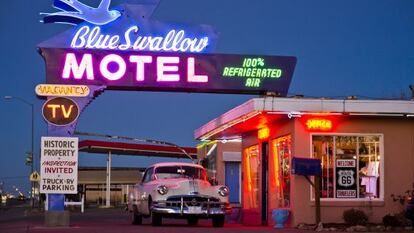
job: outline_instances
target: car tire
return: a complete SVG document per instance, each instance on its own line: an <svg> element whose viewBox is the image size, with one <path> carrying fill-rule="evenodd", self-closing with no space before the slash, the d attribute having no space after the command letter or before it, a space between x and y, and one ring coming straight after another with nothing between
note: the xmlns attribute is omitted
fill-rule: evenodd
<svg viewBox="0 0 414 233"><path fill-rule="evenodd" d="M136 213L132 213L132 224L135 225L142 225L142 215Z"/></svg>
<svg viewBox="0 0 414 233"><path fill-rule="evenodd" d="M152 213L152 217L151 215L152 221L152 226L161 226L162 224L162 219L161 215L160 215L156 213Z"/></svg>
<svg viewBox="0 0 414 233"><path fill-rule="evenodd" d="M219 215L221 216L214 216L212 219L213 227L218 227L216 228L222 227L224 226L225 218L225 216L223 215Z"/></svg>
<svg viewBox="0 0 414 233"><path fill-rule="evenodd" d="M198 220L200 220L196 217L188 217L187 220L188 225L193 226L197 225L198 224Z"/></svg>

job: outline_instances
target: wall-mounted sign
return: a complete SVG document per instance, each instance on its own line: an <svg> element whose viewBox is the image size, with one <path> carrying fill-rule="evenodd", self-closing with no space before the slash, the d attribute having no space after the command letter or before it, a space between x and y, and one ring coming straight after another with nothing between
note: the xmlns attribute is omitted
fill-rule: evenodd
<svg viewBox="0 0 414 233"><path fill-rule="evenodd" d="M296 62L296 57L274 56L260 56L261 61L254 55L203 54L167 53L158 53L144 52L138 53L132 52L114 53L110 51L99 50L42 49L42 54L46 60L48 84L97 85L104 85L113 90L138 90L161 91L207 92L220 93L234 93L261 94L267 92L275 92L282 96L286 95L293 73ZM231 67L244 63L246 68L237 69ZM258 67L264 62L267 67Z"/></svg>
<svg viewBox="0 0 414 233"><path fill-rule="evenodd" d="M42 112L45 119L48 123L60 126L67 125L74 122L78 118L79 114L79 108L76 103L72 100L68 98L60 97L55 97L57 98L50 99L43 104Z"/></svg>
<svg viewBox="0 0 414 233"><path fill-rule="evenodd" d="M58 96L79 97L84 97L89 95L90 94L90 90L88 86L82 85L62 85L44 84L40 84L36 86L35 91L38 96Z"/></svg>
<svg viewBox="0 0 414 233"><path fill-rule="evenodd" d="M357 196L357 182L356 184L357 176L357 171L356 160L354 159L337 159L336 162L336 197L339 198L356 198Z"/></svg>
<svg viewBox="0 0 414 233"><path fill-rule="evenodd" d="M314 130L327 131L331 130L333 126L332 121L328 119L316 118L306 119L306 126L308 130Z"/></svg>
<svg viewBox="0 0 414 233"><path fill-rule="evenodd" d="M41 137L41 158L40 193L63 194L77 194L78 172L78 138L74 137Z"/></svg>

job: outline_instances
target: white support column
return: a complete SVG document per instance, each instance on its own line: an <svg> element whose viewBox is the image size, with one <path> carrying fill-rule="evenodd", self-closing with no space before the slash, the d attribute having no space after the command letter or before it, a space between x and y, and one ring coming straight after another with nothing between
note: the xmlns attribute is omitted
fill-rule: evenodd
<svg viewBox="0 0 414 233"><path fill-rule="evenodd" d="M83 193L81 196L81 213L84 213L84 206L85 200L85 196Z"/></svg>
<svg viewBox="0 0 414 233"><path fill-rule="evenodd" d="M126 195L127 199L126 197L126 202L128 205L129 201L129 185L126 185Z"/></svg>
<svg viewBox="0 0 414 233"><path fill-rule="evenodd" d="M110 196L111 178L111 151L108 152L107 161L107 165L106 182L106 207L110 207Z"/></svg>

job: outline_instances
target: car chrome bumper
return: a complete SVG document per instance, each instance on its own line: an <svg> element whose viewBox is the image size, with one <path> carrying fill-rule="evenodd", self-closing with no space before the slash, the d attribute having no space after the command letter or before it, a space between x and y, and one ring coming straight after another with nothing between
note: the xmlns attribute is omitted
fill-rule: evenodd
<svg viewBox="0 0 414 233"><path fill-rule="evenodd" d="M231 214L231 208L228 203L220 202L209 202L187 203L184 201L154 201L153 204L152 211L155 213L164 214L169 215L167 214L176 215L200 215L202 216L219 215Z"/></svg>

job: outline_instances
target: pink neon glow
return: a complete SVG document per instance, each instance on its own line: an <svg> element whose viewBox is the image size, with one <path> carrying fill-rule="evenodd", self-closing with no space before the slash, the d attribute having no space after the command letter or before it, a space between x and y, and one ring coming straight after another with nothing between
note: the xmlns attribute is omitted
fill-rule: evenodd
<svg viewBox="0 0 414 233"><path fill-rule="evenodd" d="M145 63L152 63L152 56L140 56L132 55L129 57L129 61L131 62L135 62L137 64L136 69L137 73L136 74L136 81L144 81L145 75L145 66L144 68Z"/></svg>
<svg viewBox="0 0 414 233"><path fill-rule="evenodd" d="M166 81L168 82L173 81L179 81L180 79L180 75L178 74L167 74L164 72L177 72L178 70L179 57L157 57L157 81L161 82ZM170 65L173 64L175 65Z"/></svg>
<svg viewBox="0 0 414 233"><path fill-rule="evenodd" d="M118 80L123 77L126 71L126 64L122 57L118 55L114 54L109 54L103 58L100 64L100 71L103 77L104 77L109 80L113 81ZM118 64L118 70L114 72L112 72L108 70L108 66L110 62L114 62Z"/></svg>
<svg viewBox="0 0 414 233"><path fill-rule="evenodd" d="M208 75L200 74L196 74L196 57L187 57L187 66L180 66L180 57L176 56L163 56L155 57L147 55L131 55L124 58L123 56L115 54L109 54L100 58L102 60L92 60L92 54L75 55L74 53L67 53L65 56L65 61L62 76L63 79L73 79L80 80L86 77L87 80L95 80L95 71L99 78L100 77L109 81L118 81L127 76L132 76L137 82L145 82L147 71L157 75L151 75L152 77L156 76L156 82L179 82L182 75L187 75L186 80L189 83L208 83L209 79ZM152 65L152 64L156 59L156 64ZM180 71L179 68L180 67L185 70ZM97 63L94 68L93 62ZM127 69L132 69L127 72ZM99 68L99 71L95 70Z"/></svg>
<svg viewBox="0 0 414 233"><path fill-rule="evenodd" d="M196 75L195 72L195 58L193 57L189 57L187 60L187 78L188 82L199 82L204 83L208 82L208 76L206 75Z"/></svg>
<svg viewBox="0 0 414 233"><path fill-rule="evenodd" d="M72 72L72 76L76 79L82 79L83 76L86 71L86 76L88 80L94 80L93 66L92 59L92 55L90 54L83 54L80 64L78 64L76 57L74 53L67 53L65 57L64 69L63 70L62 74L62 78L67 79L71 78L71 74Z"/></svg>

